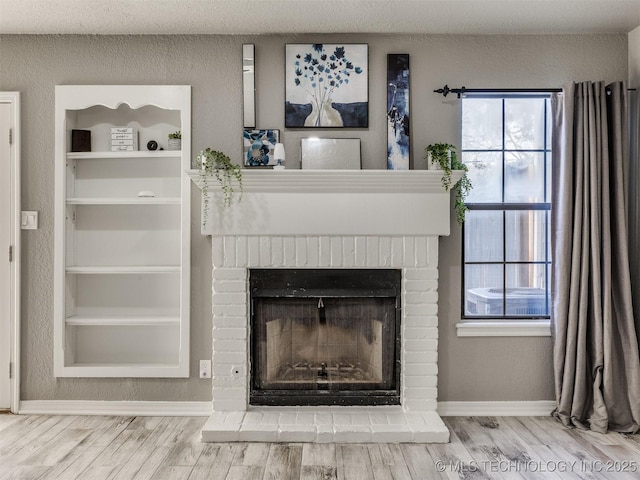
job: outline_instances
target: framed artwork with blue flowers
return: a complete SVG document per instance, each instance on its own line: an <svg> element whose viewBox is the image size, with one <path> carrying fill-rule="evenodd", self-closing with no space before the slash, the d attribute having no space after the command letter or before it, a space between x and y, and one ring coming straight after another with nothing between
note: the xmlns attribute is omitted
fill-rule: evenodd
<svg viewBox="0 0 640 480"><path fill-rule="evenodd" d="M290 128L308 127L313 128L368 128L368 44L287 44L285 48L285 127Z"/></svg>
<svg viewBox="0 0 640 480"><path fill-rule="evenodd" d="M275 146L279 141L279 130L269 129L264 129L260 130L254 129L245 129L243 133L243 155L245 167L263 167L277 165L273 155Z"/></svg>

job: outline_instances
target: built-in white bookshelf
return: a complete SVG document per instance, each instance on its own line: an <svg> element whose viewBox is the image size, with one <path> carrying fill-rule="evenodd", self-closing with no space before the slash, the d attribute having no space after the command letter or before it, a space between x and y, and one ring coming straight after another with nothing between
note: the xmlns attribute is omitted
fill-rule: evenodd
<svg viewBox="0 0 640 480"><path fill-rule="evenodd" d="M183 172L190 167L190 86L65 85L56 87L56 155L54 323L54 351L55 375L61 377L189 377L189 317L190 211L189 180ZM139 150L111 152L111 131L112 127L132 127ZM91 131L91 152L72 152L71 132L75 129ZM182 150L167 151L168 134L178 130L182 131ZM147 143L154 139L162 150L147 150Z"/></svg>

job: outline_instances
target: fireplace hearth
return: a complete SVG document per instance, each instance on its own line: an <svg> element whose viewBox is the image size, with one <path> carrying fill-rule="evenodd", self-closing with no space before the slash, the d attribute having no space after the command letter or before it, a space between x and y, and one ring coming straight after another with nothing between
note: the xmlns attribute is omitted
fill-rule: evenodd
<svg viewBox="0 0 640 480"><path fill-rule="evenodd" d="M400 270L361 269L252 269L249 274L251 301L251 379L250 404L278 406L289 405L398 405L400 401L399 368L400 336L401 274Z"/></svg>

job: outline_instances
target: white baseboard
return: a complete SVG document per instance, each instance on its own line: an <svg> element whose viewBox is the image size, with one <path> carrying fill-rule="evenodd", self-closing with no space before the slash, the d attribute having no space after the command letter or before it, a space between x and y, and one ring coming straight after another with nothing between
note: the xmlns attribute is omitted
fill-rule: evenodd
<svg viewBox="0 0 640 480"><path fill-rule="evenodd" d="M18 413L23 414L77 415L101 415L124 416L209 416L212 412L212 402L175 402L153 401L88 401L66 400L29 400L20 402Z"/></svg>
<svg viewBox="0 0 640 480"><path fill-rule="evenodd" d="M80 415L146 416L208 416L212 414L212 402L114 401L43 400L29 400L20 402L18 414ZM442 416L548 416L555 407L555 401L487 401L479 402L452 401L438 403L437 411Z"/></svg>
<svg viewBox="0 0 640 480"><path fill-rule="evenodd" d="M437 412L442 416L547 416L552 412L556 405L555 401L481 401L477 402L457 401L438 402Z"/></svg>

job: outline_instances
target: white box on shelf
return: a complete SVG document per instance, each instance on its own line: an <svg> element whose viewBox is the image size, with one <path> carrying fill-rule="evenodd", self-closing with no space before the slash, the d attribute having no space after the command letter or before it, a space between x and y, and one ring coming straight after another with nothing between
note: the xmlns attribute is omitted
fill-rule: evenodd
<svg viewBox="0 0 640 480"><path fill-rule="evenodd" d="M119 127L111 127L110 131L109 144L111 151L138 151L138 132L135 127L121 126ZM121 146L133 147L132 148L120 149L122 148L114 149L114 147L123 147Z"/></svg>

